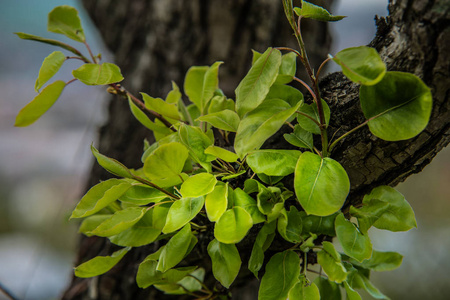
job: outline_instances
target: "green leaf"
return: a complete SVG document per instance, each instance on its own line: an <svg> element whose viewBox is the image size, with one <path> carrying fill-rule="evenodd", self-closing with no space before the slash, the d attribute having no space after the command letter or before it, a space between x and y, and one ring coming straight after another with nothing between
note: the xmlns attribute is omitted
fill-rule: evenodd
<svg viewBox="0 0 450 300"><path fill-rule="evenodd" d="M77 69L72 71L74 77L82 82L87 85L106 85L122 81L124 79L118 66L114 64L110 63L104 63L100 65L98 64L85 64L81 66Z"/></svg>
<svg viewBox="0 0 450 300"><path fill-rule="evenodd" d="M223 111L212 113L200 117L196 120L207 122L214 127L231 132L236 132L240 123L240 119L238 115L234 111L230 110L223 110Z"/></svg>
<svg viewBox="0 0 450 300"><path fill-rule="evenodd" d="M112 216L111 214L98 214L87 217L83 220L79 228L79 232L84 234L89 237L92 236L91 231L93 230L104 221Z"/></svg>
<svg viewBox="0 0 450 300"><path fill-rule="evenodd" d="M296 63L297 55L293 51L281 56L281 63L279 69L278 75L275 82L277 84L286 84L292 81L294 76L295 76L296 70Z"/></svg>
<svg viewBox="0 0 450 300"><path fill-rule="evenodd" d="M203 196L195 198L183 198L174 202L170 208L167 216L166 223L162 231L164 234L170 233L179 229L194 218L200 211L202 209L205 199Z"/></svg>
<svg viewBox="0 0 450 300"><path fill-rule="evenodd" d="M248 264L248 269L254 274L257 279L258 277L258 272L263 265L264 259L264 253L270 245L274 239L275 235L276 222L272 222L270 223L265 223L263 227L260 230L257 236L254 244L252 250L250 258Z"/></svg>
<svg viewBox="0 0 450 300"><path fill-rule="evenodd" d="M337 283L342 283L347 277L347 272L341 261L341 257L339 253L335 250L334 245L330 243L325 241L323 244L323 250L317 253L317 261L322 267L324 271L328 276L329 280L333 281Z"/></svg>
<svg viewBox="0 0 450 300"><path fill-rule="evenodd" d="M48 56L44 60L40 69L38 77L35 84L35 92L39 92L40 88L57 73L66 59L66 56L62 52L58 51L54 51Z"/></svg>
<svg viewBox="0 0 450 300"><path fill-rule="evenodd" d="M367 259L362 262L356 264L366 269L369 269L375 271L389 271L393 270L397 268L401 265L403 257L402 255L396 252L382 252L373 250L372 255L369 259Z"/></svg>
<svg viewBox="0 0 450 300"><path fill-rule="evenodd" d="M158 263L156 260L146 259L139 265L138 271L136 277L136 281L137 285L141 288L146 288L152 285L157 284L172 284L176 283L181 280L185 277L189 275L197 267L184 267L176 269L171 269L165 272L158 271L156 268Z"/></svg>
<svg viewBox="0 0 450 300"><path fill-rule="evenodd" d="M178 184L182 181L180 175L183 169L185 162L189 155L189 153L185 146L177 142L173 142L161 145L152 153L148 156L144 163L143 170L146 176L151 180L160 184L166 182L165 186L172 186Z"/></svg>
<svg viewBox="0 0 450 300"><path fill-rule="evenodd" d="M302 3L301 8L297 7L294 8L295 13L303 18L308 18L320 21L328 22L332 21L330 22L338 21L346 17L347 16L336 16L332 15L325 9L319 6L302 0Z"/></svg>
<svg viewBox="0 0 450 300"><path fill-rule="evenodd" d="M347 282L344 282L344 286L346 291L347 296L347 300L360 300L362 299L360 295L352 288L350 286Z"/></svg>
<svg viewBox="0 0 450 300"><path fill-rule="evenodd" d="M271 99L265 101L255 109L246 115L245 119L242 119L239 125L235 140L235 152L242 158L249 152L260 148L266 140L278 131L284 124L289 117L295 113L295 112L301 104L300 101L296 106L291 107L284 101L277 99Z"/></svg>
<svg viewBox="0 0 450 300"><path fill-rule="evenodd" d="M133 176L129 170L128 168L118 161L114 159L108 157L102 154L91 144L91 150L93 154L96 158L98 163L106 170L111 173L118 176L128 178L133 178Z"/></svg>
<svg viewBox="0 0 450 300"><path fill-rule="evenodd" d="M379 55L377 51L373 48L365 46L361 46L359 47L355 47L344 49L337 53L333 59L337 64L341 66L343 72L351 81L364 85L373 85L379 82L384 76L386 72L386 66Z"/></svg>
<svg viewBox="0 0 450 300"><path fill-rule="evenodd" d="M295 285L289 292L289 298L287 299L304 300L320 300L320 293L318 288L315 283L310 283L309 285L305 277L301 275L299 280Z"/></svg>
<svg viewBox="0 0 450 300"><path fill-rule="evenodd" d="M406 231L417 226L414 211L401 193L390 187L386 186L380 186L372 190L370 194L365 196L363 200L363 204L367 204L373 199L377 199L388 203L389 205L386 210L373 225L377 228L393 231Z"/></svg>
<svg viewBox="0 0 450 300"><path fill-rule="evenodd" d="M227 244L221 243L215 239L209 243L207 250L212 262L212 269L214 277L225 287L228 289L235 279L239 272L241 264L241 260L239 252L234 244Z"/></svg>
<svg viewBox="0 0 450 300"><path fill-rule="evenodd" d="M297 147L310 149L312 152L313 148L313 137L312 133L307 131L303 129L300 125L296 124L294 128L294 132L290 134L284 134L283 136L287 142Z"/></svg>
<svg viewBox="0 0 450 300"><path fill-rule="evenodd" d="M253 225L253 221L251 216L246 210L241 207L234 207L226 211L219 219L215 224L214 231L214 235L217 240L222 243L229 244L235 244L239 242L246 236L248 231Z"/></svg>
<svg viewBox="0 0 450 300"><path fill-rule="evenodd" d="M353 223L345 219L344 215L341 212L336 218L335 222L336 234L339 241L345 253L349 256L355 259L360 262L371 257L372 253L372 245L368 236L369 235L363 235Z"/></svg>
<svg viewBox="0 0 450 300"><path fill-rule="evenodd" d="M247 112L251 111L261 104L265 98L272 84L275 82L281 62L281 53L277 50L269 47L257 60L235 90L236 96L236 108L238 115L242 118Z"/></svg>
<svg viewBox="0 0 450 300"><path fill-rule="evenodd" d="M137 205L146 205L150 203L156 203L168 197L165 193L161 192L161 191L147 185L141 184L135 184L123 194L119 198L120 201L126 203Z"/></svg>
<svg viewBox="0 0 450 300"><path fill-rule="evenodd" d="M162 204L155 207L147 211L141 219L135 224L130 228L122 232L115 236L109 237L110 241L115 244L121 246L125 246L138 247L149 244L156 240L161 233L162 229L165 225L166 217L170 207L168 204Z"/></svg>
<svg viewBox="0 0 450 300"><path fill-rule="evenodd" d="M360 97L361 107L365 117L369 120L368 125L370 130L375 136L388 141L406 140L419 134L427 125L431 114L432 106L432 97L430 89L416 76L410 73L396 72L387 72L381 81L373 86L361 86L360 91Z"/></svg>
<svg viewBox="0 0 450 300"><path fill-rule="evenodd" d="M72 214L70 218L81 218L89 216L99 211L111 203L116 200L123 194L132 186L129 182L123 180L117 179L109 179L98 184L94 186L85 194L76 207Z"/></svg>
<svg viewBox="0 0 450 300"><path fill-rule="evenodd" d="M317 235L313 233L309 233L308 236L309 236L300 246L300 250L305 253L308 253L315 245L314 241L317 239Z"/></svg>
<svg viewBox="0 0 450 300"><path fill-rule="evenodd" d="M192 239L195 238L192 233L190 224L186 224L180 231L173 236L165 246L160 255L159 261L157 266L157 270L163 272L167 271L181 262L187 253Z"/></svg>
<svg viewBox="0 0 450 300"><path fill-rule="evenodd" d="M86 58L76 49L69 45L59 41L45 38L29 34L20 32L15 33L19 38L27 40L31 40L60 47L71 52L75 54L87 62L87 58Z"/></svg>
<svg viewBox="0 0 450 300"><path fill-rule="evenodd" d="M259 192L257 195L257 205L260 212L267 216L267 222L270 222L278 218L279 215L284 208L284 200L282 196L281 191L278 187L271 187L273 186L266 187L262 185L259 185Z"/></svg>
<svg viewBox="0 0 450 300"><path fill-rule="evenodd" d="M173 133L170 129L165 126L161 126L150 120L150 119L131 99L129 95L127 95L130 108L131 111L134 117L143 125L150 130L166 135Z"/></svg>
<svg viewBox="0 0 450 300"><path fill-rule="evenodd" d="M212 222L216 222L222 215L226 211L228 204L228 183L224 185L216 185L213 191L206 196L205 204L205 208L207 215L208 219Z"/></svg>
<svg viewBox="0 0 450 300"><path fill-rule="evenodd" d="M61 94L66 85L65 81L58 80L44 88L34 99L23 108L20 111L16 118L15 122L15 126L22 127L28 126L38 120L44 113L48 111L51 107L57 100Z"/></svg>
<svg viewBox="0 0 450 300"><path fill-rule="evenodd" d="M110 256L98 256L86 262L81 264L74 269L75 276L82 278L88 278L97 276L105 273L114 267L123 257L131 248L127 247L115 252Z"/></svg>
<svg viewBox="0 0 450 300"><path fill-rule="evenodd" d="M298 124L305 130L314 134L320 134L320 129L318 125L313 121L309 118L301 114L298 114L297 117ZM320 119L318 110L316 105L317 104L313 103L309 105L305 104L300 107L299 111L309 116L315 120L320 124ZM327 125L329 124L330 116L330 110L328 105L322 98L322 105L324 113L325 119Z"/></svg>
<svg viewBox="0 0 450 300"><path fill-rule="evenodd" d="M323 277L319 276L314 281L314 282L318 288L320 293L320 299L329 300L341 300L341 294L339 286L334 282L330 281L327 279Z"/></svg>
<svg viewBox="0 0 450 300"><path fill-rule="evenodd" d="M213 96L217 88L218 90L218 78L219 66L224 63L222 62L216 62L210 67L209 67L204 76L204 78L201 96L201 106L199 106L201 112L205 112L205 107L206 109L207 105Z"/></svg>
<svg viewBox="0 0 450 300"><path fill-rule="evenodd" d="M251 169L256 173L263 173L269 176L286 176L290 174L294 173L296 164L301 153L300 151L294 150L285 150L272 149L268 150L260 150L254 151L248 154L247 158L247 162Z"/></svg>
<svg viewBox="0 0 450 300"><path fill-rule="evenodd" d="M350 280L348 280L349 285L354 288L356 285L358 288L362 288L370 294L373 298L380 299L390 299L387 297L376 288L365 275L358 271L353 271Z"/></svg>
<svg viewBox="0 0 450 300"><path fill-rule="evenodd" d="M288 85L284 85L275 83L270 88L269 92L266 96L266 99L280 99L288 103L291 107L295 106L298 102L303 102L304 98L302 92L297 89L293 87Z"/></svg>
<svg viewBox="0 0 450 300"><path fill-rule="evenodd" d="M105 237L116 235L122 232L131 227L135 224L142 218L145 213L147 208L135 207L130 207L114 213L111 217L100 224L100 225L90 232L90 234Z"/></svg>
<svg viewBox="0 0 450 300"><path fill-rule="evenodd" d="M290 290L297 283L300 270L300 259L296 253L290 250L273 255L266 266L265 274L262 278L258 295L258 300L277 300L286 299Z"/></svg>
<svg viewBox="0 0 450 300"><path fill-rule="evenodd" d="M210 101L208 108L208 114L214 113L222 111L227 110L235 111L235 104L233 100L228 98L224 96L214 96Z"/></svg>
<svg viewBox="0 0 450 300"><path fill-rule="evenodd" d="M48 17L48 21L47 30L51 32L62 34L68 37L73 40L80 42L85 42L85 37L84 33L78 13L76 9L67 5L65 5L56 7L49 13Z"/></svg>
<svg viewBox="0 0 450 300"><path fill-rule="evenodd" d="M204 153L205 149L212 145L213 145L213 141L204 133L198 127L194 127L182 124L178 131L181 142L184 144L189 151L189 153L193 159L203 167L211 174L212 168L209 162L215 159Z"/></svg>
<svg viewBox="0 0 450 300"><path fill-rule="evenodd" d="M335 229L335 219L338 213L336 213L331 215L323 217L312 215L304 216L302 219L303 228L303 232L308 233L310 232L319 235L323 234L330 236L336 236Z"/></svg>
<svg viewBox="0 0 450 300"><path fill-rule="evenodd" d="M175 120L179 120L180 116L178 110L177 103L169 103L165 101L160 98L154 98L145 93L141 93L145 103L145 106L149 109L154 111L162 115L162 116L170 118Z"/></svg>
<svg viewBox="0 0 450 300"><path fill-rule="evenodd" d="M318 155L310 152L304 152L298 160L295 172L294 185L297 198L303 208L307 214L311 214L319 216L326 216L332 214L340 209L344 203L350 189L350 184L348 176L343 167L336 161L330 158L322 158Z"/></svg>
<svg viewBox="0 0 450 300"><path fill-rule="evenodd" d="M172 89L167 95L165 101L167 103L174 104L178 104L181 99L182 95L177 85L173 80L172 83Z"/></svg>
<svg viewBox="0 0 450 300"><path fill-rule="evenodd" d="M294 206L290 206L290 211L284 214L280 214L278 221L278 231L285 240L296 244L303 240L301 236L302 232L302 221L301 214Z"/></svg>
<svg viewBox="0 0 450 300"><path fill-rule="evenodd" d="M220 147L212 145L205 149L204 153L207 154L214 156L218 158L227 162L236 162L238 159L238 155L230 151Z"/></svg>
<svg viewBox="0 0 450 300"><path fill-rule="evenodd" d="M200 173L190 177L186 180L185 180L181 186L180 191L183 197L197 197L205 195L210 193L214 190L217 180L214 175L207 173Z"/></svg>
<svg viewBox="0 0 450 300"><path fill-rule="evenodd" d="M352 206L350 208L350 214L358 219L358 226L360 230L363 234L366 234L371 226L386 212L389 206L389 203L376 199L372 199L367 202L359 209Z"/></svg>
<svg viewBox="0 0 450 300"><path fill-rule="evenodd" d="M257 202L249 195L245 192L239 188L237 188L233 191L234 201L234 205L240 207L244 209L249 213L252 218L254 224L260 223L266 221L266 219L263 214L259 211L257 204Z"/></svg>

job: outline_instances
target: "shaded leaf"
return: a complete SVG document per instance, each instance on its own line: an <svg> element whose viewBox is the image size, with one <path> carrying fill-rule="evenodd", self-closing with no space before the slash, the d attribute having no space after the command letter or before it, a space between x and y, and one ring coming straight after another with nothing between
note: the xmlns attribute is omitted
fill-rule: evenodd
<svg viewBox="0 0 450 300"><path fill-rule="evenodd" d="M238 155L230 151L220 147L212 145L205 149L204 153L207 154L212 155L227 162L236 162L238 159Z"/></svg>
<svg viewBox="0 0 450 300"><path fill-rule="evenodd" d="M355 259L360 262L371 257L372 253L372 245L370 239L367 235L363 235L352 222L346 220L343 214L339 214L336 218L335 223L336 235L345 253L349 256Z"/></svg>
<svg viewBox="0 0 450 300"><path fill-rule="evenodd" d="M85 37L84 33L78 13L76 9L67 5L65 5L56 7L49 13L48 17L48 21L47 30L51 32L62 34L68 37L73 40L80 42L85 42Z"/></svg>
<svg viewBox="0 0 450 300"><path fill-rule="evenodd" d="M181 262L187 253L192 239L195 238L192 233L190 224L186 224L181 230L174 235L164 247L160 255L157 267L158 271L164 272L170 269L175 266L180 262ZM196 244L196 238L195 241Z"/></svg>
<svg viewBox="0 0 450 300"><path fill-rule="evenodd" d="M275 235L276 222L269 223L265 223L263 227L259 231L254 244L252 250L250 258L248 262L248 269L254 274L257 279L258 277L258 272L263 265L264 259L264 253L270 245L274 239Z"/></svg>
<svg viewBox="0 0 450 300"><path fill-rule="evenodd" d="M298 124L305 130L314 134L320 134L320 129L318 125L313 121L309 118L301 114L298 114L297 117ZM320 118L318 110L316 104L312 103L313 104L305 104L300 107L299 111L309 116L315 120L320 124ZM328 105L322 98L322 105L324 113L325 119L326 124L329 125L330 115L330 110Z"/></svg>
<svg viewBox="0 0 450 300"><path fill-rule="evenodd" d="M296 244L303 240L301 236L302 232L302 214L292 205L289 212L280 215L278 219L278 231L285 240Z"/></svg>
<svg viewBox="0 0 450 300"><path fill-rule="evenodd" d="M341 257L339 253L335 250L334 245L330 243L325 241L323 244L323 250L317 253L317 261L322 267L324 271L328 276L329 280L333 281L337 283L342 283L347 277L347 272L341 261Z"/></svg>
<svg viewBox="0 0 450 300"><path fill-rule="evenodd" d="M82 278L94 277L105 273L114 267L123 257L131 248L127 247L122 249L115 252L110 256L97 256L86 262L81 264L74 269L75 276Z"/></svg>
<svg viewBox="0 0 450 300"><path fill-rule="evenodd" d="M114 159L108 157L102 154L91 144L91 150L93 154L96 158L98 163L106 170L111 173L118 176L128 178L133 178L133 176L129 170L128 168L118 161Z"/></svg>
<svg viewBox="0 0 450 300"><path fill-rule="evenodd" d="M214 277L225 287L228 289L235 279L239 272L241 264L241 260L239 252L234 244L227 244L221 243L215 239L209 243L207 250L212 262L212 269Z"/></svg>
<svg viewBox="0 0 450 300"><path fill-rule="evenodd" d="M238 115L234 111L230 110L224 110L219 112L211 113L200 117L196 120L207 122L214 127L231 132L236 132L238 128L240 120Z"/></svg>
<svg viewBox="0 0 450 300"><path fill-rule="evenodd" d="M284 134L283 137L284 137L286 141L295 146L301 148L307 148L311 150L313 150L313 137L312 133L307 131L303 129L300 125L296 124L294 128L294 132L290 134Z"/></svg>

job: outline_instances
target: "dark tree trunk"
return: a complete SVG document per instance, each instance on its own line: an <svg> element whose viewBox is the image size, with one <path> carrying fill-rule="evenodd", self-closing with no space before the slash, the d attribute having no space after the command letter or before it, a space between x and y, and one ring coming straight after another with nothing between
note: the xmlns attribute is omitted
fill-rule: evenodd
<svg viewBox="0 0 450 300"><path fill-rule="evenodd" d="M218 60L225 62L220 74L220 86L228 96L233 96L233 90L248 69L251 59L250 48L261 51L270 46L290 46L295 48L295 43L282 10L281 1L267 0L212 0L208 1L150 0L117 1L107 0L85 0L84 4L101 33L108 48L114 53L116 62L121 68L126 80L124 84L132 93L146 92L153 96L163 96L170 88L172 79L182 87L184 73L192 65L209 65ZM448 144L450 131L449 88L450 63L448 59L450 9L447 0L396 0L389 5L390 17L377 20L378 33L371 45L380 52L389 69L415 73L432 89L434 104L431 121L425 131L413 139L395 143L383 141L372 136L368 130L364 129L344 139L334 150L333 157L343 164L349 174L352 186L347 205L358 203L366 192L378 185L395 185L414 173L421 171L441 149ZM74 278L63 299L163 299L167 298L150 289L142 290L137 287L134 280L139 262L158 245L134 249L112 270L106 274L92 279ZM139 167L144 137L151 139L130 114L126 102L115 98L110 105L110 117L108 122L101 130L100 151L123 162L130 167ZM339 73L335 73L324 78L321 83L323 98L328 101L333 113L329 131L331 137L336 130L338 135L363 122L363 116L358 103L358 88ZM330 40L325 22L310 22L303 29L313 66L317 67L328 52ZM77 264L98 255L108 255L115 249L105 238L81 238ZM257 284L244 274L238 278L232 299L255 299ZM90 179L89 186L109 176L94 166ZM277 148L282 147L284 139L276 135L268 142ZM198 249L204 249L209 241L200 239ZM197 257L203 257L208 270L207 255L200 250ZM251 247L246 247L241 255L248 258ZM330 1L320 0L318 4L330 5Z"/></svg>

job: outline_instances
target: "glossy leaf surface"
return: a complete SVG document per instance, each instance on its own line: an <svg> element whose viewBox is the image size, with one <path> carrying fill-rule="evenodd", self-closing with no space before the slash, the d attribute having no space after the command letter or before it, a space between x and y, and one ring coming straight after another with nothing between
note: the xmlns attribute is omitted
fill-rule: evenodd
<svg viewBox="0 0 450 300"><path fill-rule="evenodd" d="M202 196L208 194L212 192L217 182L217 180L214 175L207 173L200 173L190 177L183 182L180 189L180 193L185 197L197 197Z"/></svg>
<svg viewBox="0 0 450 300"><path fill-rule="evenodd" d="M168 197L165 193L161 192L161 191L147 185L141 184L132 184L134 185L118 198L122 202L137 205L146 205L150 203L156 203Z"/></svg>
<svg viewBox="0 0 450 300"><path fill-rule="evenodd" d="M217 240L222 243L227 244L235 244L241 241L246 235L248 231L253 225L253 221L251 215L244 209L240 207L234 207L228 210L224 213L222 215L216 223L214 229L214 235Z"/></svg>
<svg viewBox="0 0 450 300"><path fill-rule="evenodd" d="M296 166L294 182L295 191L298 200L308 215L309 214L320 216L325 216L330 215L339 210L344 203L350 189L350 184L348 176L346 172L338 162L330 158L322 158L318 155L310 152L305 152L300 157Z"/></svg>
<svg viewBox="0 0 450 300"><path fill-rule="evenodd" d="M272 149L268 150L260 150L254 151L248 154L247 158L247 162L251 169L256 173L263 173L270 176L286 176L290 174L294 173L296 164L301 153L300 151L294 150L285 150Z"/></svg>
<svg viewBox="0 0 450 300"><path fill-rule="evenodd" d="M143 216L145 214L146 208L136 207L130 207L115 213L108 219L101 223L100 225L90 232L90 234L100 236L107 237L115 235L131 227L139 221Z"/></svg>
<svg viewBox="0 0 450 300"><path fill-rule="evenodd" d="M427 126L430 116L432 108L432 97L430 89L416 76L410 73L396 72L387 72L381 81L377 84L373 86L361 86L360 91L360 100L362 110L366 118L370 120L368 124L370 130L375 136L388 141L406 140L417 135Z"/></svg>
<svg viewBox="0 0 450 300"><path fill-rule="evenodd" d="M30 125L36 121L46 112L50 109L57 100L61 94L66 85L65 81L58 80L44 88L31 102L21 109L16 118L14 126L22 127Z"/></svg>
<svg viewBox="0 0 450 300"><path fill-rule="evenodd" d="M213 191L206 196L205 207L208 219L212 222L216 222L222 215L226 211L228 204L228 184L224 185L216 185Z"/></svg>
<svg viewBox="0 0 450 300"><path fill-rule="evenodd" d="M174 202L170 208L167 216L166 223L162 231L164 234L169 233L178 230L195 217L199 213L203 206L205 199L203 196L195 198L183 198Z"/></svg>

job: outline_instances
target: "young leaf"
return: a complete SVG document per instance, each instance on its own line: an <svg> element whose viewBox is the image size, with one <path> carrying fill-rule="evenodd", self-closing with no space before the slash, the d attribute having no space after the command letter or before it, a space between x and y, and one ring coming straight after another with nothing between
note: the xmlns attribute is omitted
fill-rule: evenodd
<svg viewBox="0 0 450 300"><path fill-rule="evenodd" d="M324 271L328 276L328 279L337 283L342 283L347 277L347 272L341 261L341 257L339 253L335 250L334 245L330 243L325 241L323 244L323 250L317 253L317 261L322 267Z"/></svg>
<svg viewBox="0 0 450 300"><path fill-rule="evenodd" d="M256 149L259 149L267 139L278 131L284 124L289 117L295 113L295 112L301 104L301 101L295 107L290 107L285 101L277 99L271 99L265 101L255 109L246 115L246 118L242 119L239 125L235 140L235 152L242 158L249 152Z"/></svg>
<svg viewBox="0 0 450 300"><path fill-rule="evenodd" d="M319 126L313 121L309 118L301 114L298 114L297 117L298 124L305 130L314 134L320 134L321 132ZM314 103L309 105L305 104L300 107L299 111L309 116L314 119L320 124L320 119L318 110L317 105ZM325 120L327 125L329 124L330 116L330 110L328 105L322 98L322 105L324 112Z"/></svg>
<svg viewBox="0 0 450 300"><path fill-rule="evenodd" d="M205 207L208 218L211 222L216 222L222 215L226 211L228 204L228 183L224 185L216 185L213 191L206 196Z"/></svg>
<svg viewBox="0 0 450 300"><path fill-rule="evenodd" d="M344 215L341 212L336 218L335 222L336 234L338 239L341 244L344 251L347 255L355 259L360 262L371 257L372 253L372 245L368 236L361 233L353 223L345 219Z"/></svg>
<svg viewBox="0 0 450 300"><path fill-rule="evenodd" d="M273 186L266 187L262 185L259 185L259 192L257 195L257 205L260 212L267 216L267 222L270 222L278 218L279 214L284 210L284 200L281 196L281 190L277 187L271 187Z"/></svg>
<svg viewBox="0 0 450 300"><path fill-rule="evenodd" d="M207 154L214 156L227 162L235 162L239 159L238 158L237 154L234 153L223 148L212 145L205 149L204 153Z"/></svg>
<svg viewBox="0 0 450 300"><path fill-rule="evenodd" d="M230 110L223 110L223 111L212 113L199 117L197 120L210 123L214 127L231 132L236 132L238 128L240 120L238 115L234 111Z"/></svg>
<svg viewBox="0 0 450 300"><path fill-rule="evenodd" d="M49 14L48 17L48 23L47 30L51 32L62 34L68 37L73 40L80 42L85 42L85 37L84 33L78 13L76 9L67 5L55 7Z"/></svg>
<svg viewBox="0 0 450 300"><path fill-rule="evenodd" d="M181 142L184 144L189 151L189 153L193 159L203 167L210 173L212 169L210 163L214 158L209 156L203 151L210 146L213 145L213 141L203 132L198 127L194 127L182 124L178 131Z"/></svg>
<svg viewBox="0 0 450 300"><path fill-rule="evenodd" d="M97 276L105 273L114 267L123 257L131 248L127 247L113 253L111 256L98 256L78 266L74 270L75 276L82 278L88 278Z"/></svg>
<svg viewBox="0 0 450 300"><path fill-rule="evenodd" d="M177 142L171 142L160 146L152 153L147 158L144 163L143 170L146 176L151 180L162 182L163 180L166 181L167 186L172 186L180 183L181 181L180 175L182 171L189 153L185 146Z"/></svg>
<svg viewBox="0 0 450 300"><path fill-rule="evenodd" d="M257 202L250 196L245 192L239 188L237 188L233 191L234 201L234 205L240 207L244 209L249 213L252 218L254 224L260 223L266 221L266 219L263 214L259 211L257 204Z"/></svg>
<svg viewBox="0 0 450 300"><path fill-rule="evenodd" d="M263 173L269 176L286 176L290 174L294 173L296 164L301 153L300 151L294 150L285 150L272 149L268 150L257 150L252 152L248 154L247 158L247 162L251 169L256 173Z"/></svg>
<svg viewBox="0 0 450 300"><path fill-rule="evenodd" d="M181 99L182 95L177 85L173 80L172 83L172 90L168 93L166 97L165 102L171 104L178 104Z"/></svg>
<svg viewBox="0 0 450 300"><path fill-rule="evenodd" d="M216 62L210 67L209 67L204 76L204 78L201 97L201 102L200 111L204 113L207 106L207 105L213 96L215 91L218 89L218 74L220 65L224 63L222 62Z"/></svg>
<svg viewBox="0 0 450 300"><path fill-rule="evenodd" d="M257 279L258 277L258 272L263 265L264 259L264 253L270 245L274 239L275 235L276 222L272 222L270 223L265 223L263 227L260 230L257 236L254 244L252 250L250 258L248 264L248 269L254 274Z"/></svg>
<svg viewBox="0 0 450 300"><path fill-rule="evenodd" d="M99 211L111 203L116 200L123 194L132 186L129 182L123 180L117 179L109 179L98 184L92 187L82 198L73 212L70 218L81 218L89 216Z"/></svg>
<svg viewBox="0 0 450 300"><path fill-rule="evenodd" d="M130 207L115 213L108 219L101 223L100 225L90 232L91 235L95 235L105 237L116 235L126 230L131 227L139 221L143 216L147 208L137 207Z"/></svg>
<svg viewBox="0 0 450 300"><path fill-rule="evenodd" d="M344 74L352 81L364 85L373 85L377 83L382 79L386 72L386 66L379 55L377 51L373 48L365 46L361 46L359 47L347 48L337 53L333 60L340 65Z"/></svg>
<svg viewBox="0 0 450 300"><path fill-rule="evenodd" d="M162 115L162 116L170 118L175 120L179 120L180 118L179 111L178 113L177 103L168 103L163 100L160 98L154 98L145 93L141 93L145 103L145 106L149 109L154 111Z"/></svg>
<svg viewBox="0 0 450 300"><path fill-rule="evenodd" d="M133 176L129 170L128 168L118 161L114 159L108 157L102 154L91 144L91 150L93 154L96 158L98 163L106 170L111 173L118 176L128 178L133 178Z"/></svg>
<svg viewBox="0 0 450 300"><path fill-rule="evenodd" d="M164 234L170 233L179 229L191 220L199 213L203 206L205 199L203 196L195 198L183 198L174 202L170 208L167 216L166 223L162 231Z"/></svg>
<svg viewBox="0 0 450 300"><path fill-rule="evenodd" d="M360 97L361 107L365 117L370 120L368 124L370 130L375 136L388 141L406 140L417 135L427 126L430 116L432 108L432 97L430 89L416 76L410 73L396 72L387 72L381 81L372 86L361 86L360 91Z"/></svg>
<svg viewBox="0 0 450 300"><path fill-rule="evenodd" d="M275 82L281 62L281 54L277 49L268 48L258 59L238 86L235 91L236 95L236 109L238 114L241 118L248 112L254 109L263 102L272 84Z"/></svg>
<svg viewBox="0 0 450 300"><path fill-rule="evenodd" d="M38 77L35 84L35 91L38 92L42 86L56 74L66 59L66 56L62 52L58 51L54 51L48 56L44 60L40 69Z"/></svg>
<svg viewBox="0 0 450 300"><path fill-rule="evenodd" d="M279 70L278 75L275 82L277 84L286 84L292 81L294 76L295 76L296 70L296 63L297 55L293 51L281 56L281 62Z"/></svg>
<svg viewBox="0 0 450 300"><path fill-rule="evenodd" d="M214 229L214 235L217 240L222 243L227 244L235 244L239 242L246 236L248 231L253 225L253 221L251 215L244 209L240 207L234 207L228 210L224 213L222 215L216 223Z"/></svg>
<svg viewBox="0 0 450 300"><path fill-rule="evenodd" d="M294 8L295 13L303 18L308 18L320 21L329 22L339 21L340 20L346 17L347 16L336 16L332 15L325 9L319 6L302 0L302 4L301 8L297 7Z"/></svg>
<svg viewBox="0 0 450 300"><path fill-rule="evenodd" d="M320 293L318 288L315 283L311 283L308 285L305 277L301 275L299 280L295 285L289 292L289 298L287 299L304 300L320 300Z"/></svg>
<svg viewBox="0 0 450 300"><path fill-rule="evenodd" d="M300 157L297 163L295 172L294 185L296 195L299 202L307 214L311 214L319 216L327 216L339 210L344 203L350 189L350 184L348 176L343 167L336 161L330 158L321 158L320 156L310 152L304 152Z"/></svg>
<svg viewBox="0 0 450 300"><path fill-rule="evenodd" d="M74 77L82 82L87 85L106 85L119 82L124 79L118 66L112 63L94 64L89 63L81 66L77 69L72 71Z"/></svg>
<svg viewBox="0 0 450 300"><path fill-rule="evenodd" d="M165 246L160 255L159 261L157 267L158 271L164 272L170 269L175 266L182 261L184 257L187 253L193 236L190 224L186 224L180 231L173 236Z"/></svg>
<svg viewBox="0 0 450 300"><path fill-rule="evenodd" d="M212 269L214 277L225 287L228 289L235 279L239 272L241 264L241 260L239 252L234 244L227 244L221 243L215 239L209 243L207 250L212 262Z"/></svg>
<svg viewBox="0 0 450 300"><path fill-rule="evenodd" d="M296 244L303 240L301 236L302 232L302 222L301 213L292 205L289 212L280 214L278 221L278 225L277 227L280 234L285 240Z"/></svg>
<svg viewBox="0 0 450 300"><path fill-rule="evenodd" d="M300 125L296 124L294 128L294 132L290 134L284 134L283 136L287 142L297 147L310 149L312 152L313 148L313 137L312 133L307 131L303 129Z"/></svg>
<svg viewBox="0 0 450 300"><path fill-rule="evenodd" d="M289 250L273 255L266 266L266 270L264 275L262 278L258 294L258 300L273 300L286 299L290 290L297 283L300 270L300 260L298 256L295 252Z"/></svg>
<svg viewBox="0 0 450 300"><path fill-rule="evenodd" d="M130 108L131 111L134 117L143 125L150 130L160 133L164 135L168 135L172 133L170 129L165 126L160 126L154 122L150 120L150 118L137 106L134 103L128 95L128 100Z"/></svg>
<svg viewBox="0 0 450 300"><path fill-rule="evenodd" d="M190 177L181 184L180 193L185 197L197 197L205 195L210 193L214 190L217 180L214 175L207 173L200 173Z"/></svg>
<svg viewBox="0 0 450 300"><path fill-rule="evenodd" d="M227 110L235 111L235 104L233 100L228 98L224 96L214 96L210 101L208 108L208 114L214 113L222 111Z"/></svg>
<svg viewBox="0 0 450 300"><path fill-rule="evenodd" d="M150 243L156 240L161 233L162 229L165 224L167 214L169 210L170 206L166 204L162 204L155 207L146 212L142 218L135 224L130 228L116 235L109 237L109 240L113 243L120 246L124 246L139 247Z"/></svg>
<svg viewBox="0 0 450 300"><path fill-rule="evenodd" d="M38 120L44 113L48 111L51 107L57 100L61 94L66 85L65 81L58 80L44 88L34 99L23 108L21 110L17 116L15 122L15 126L22 127L28 126Z"/></svg>
<svg viewBox="0 0 450 300"><path fill-rule="evenodd" d="M199 110L202 110L202 97L204 78L206 73L209 68L208 66L192 66L187 72L185 77L184 86L184 90L190 101L196 105Z"/></svg>
<svg viewBox="0 0 450 300"><path fill-rule="evenodd" d="M168 197L165 193L161 192L161 191L147 185L141 184L134 184L131 188L127 190L124 194L119 197L119 200L122 202L137 205L146 205L150 203L156 203Z"/></svg>
<svg viewBox="0 0 450 300"><path fill-rule="evenodd" d="M56 40L50 39L45 38L25 33L19 32L14 33L20 38L23 39L27 40L31 40L51 45L60 47L73 53L84 60L85 61L87 61L87 58L86 58L76 49L69 45Z"/></svg>
<svg viewBox="0 0 450 300"><path fill-rule="evenodd" d="M380 186L372 190L370 194L365 196L363 200L363 204L368 204L372 199L376 199L389 203L388 207L384 213L379 217L373 225L377 228L393 231L406 231L411 229L417 227L414 211L401 193L388 186Z"/></svg>

